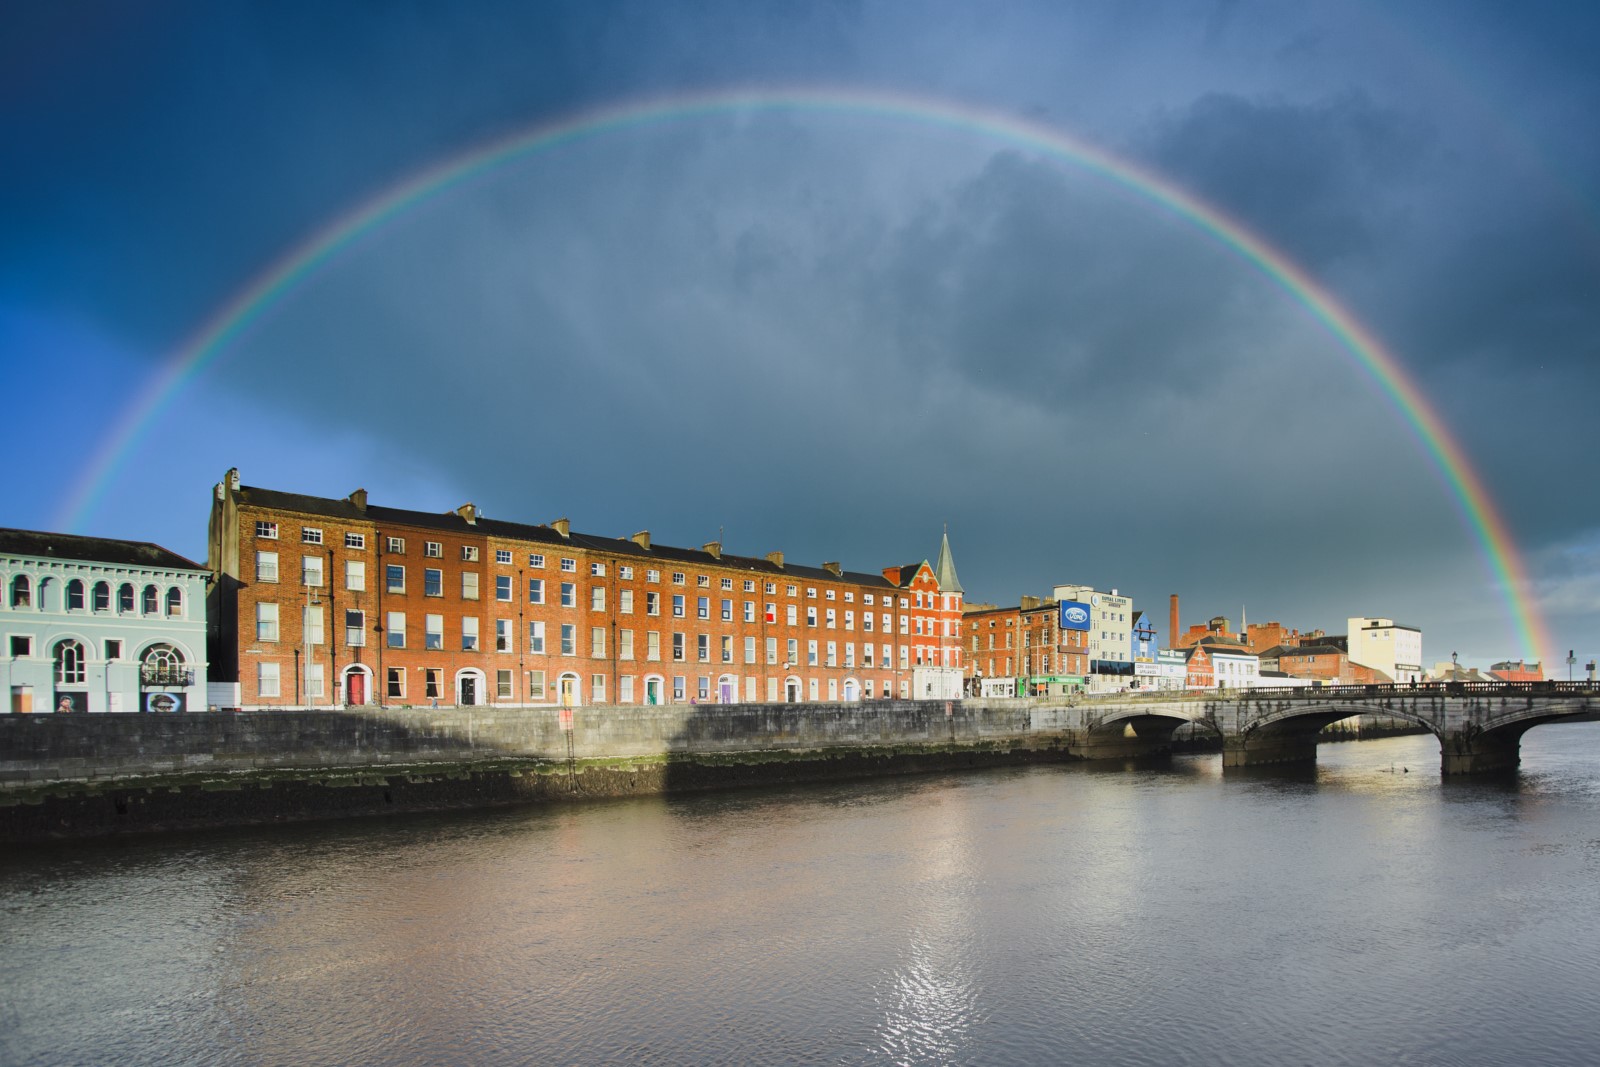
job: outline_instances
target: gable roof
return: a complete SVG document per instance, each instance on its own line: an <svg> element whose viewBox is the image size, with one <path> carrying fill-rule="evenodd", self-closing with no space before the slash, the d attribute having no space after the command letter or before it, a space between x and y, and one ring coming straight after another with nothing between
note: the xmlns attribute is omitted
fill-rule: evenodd
<svg viewBox="0 0 1600 1067"><path fill-rule="evenodd" d="M964 593L957 577L946 530L942 536L941 545L933 571L942 592Z"/></svg>

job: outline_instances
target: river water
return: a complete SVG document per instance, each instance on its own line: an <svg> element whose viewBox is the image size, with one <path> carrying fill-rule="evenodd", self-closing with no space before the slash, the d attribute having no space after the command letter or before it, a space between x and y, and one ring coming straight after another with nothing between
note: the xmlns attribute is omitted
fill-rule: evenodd
<svg viewBox="0 0 1600 1067"><path fill-rule="evenodd" d="M1181 756L1158 768L1055 766L708 795L237 830L12 849L0 859L0 1064L755 1064L1596 1064L1600 1054L1600 724L1542 726L1524 738L1522 772L1500 781L1441 780L1431 736L1323 745L1315 771L1222 773L1218 756Z"/></svg>

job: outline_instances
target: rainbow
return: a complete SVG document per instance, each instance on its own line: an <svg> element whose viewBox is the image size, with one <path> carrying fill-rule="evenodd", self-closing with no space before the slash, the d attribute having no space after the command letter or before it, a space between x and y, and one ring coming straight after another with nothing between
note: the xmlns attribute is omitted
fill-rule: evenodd
<svg viewBox="0 0 1600 1067"><path fill-rule="evenodd" d="M154 424L161 407L269 309L323 265L368 234L427 199L434 198L491 169L566 145L654 124L756 110L863 115L986 136L1080 168L1157 205L1231 248L1318 320L1367 373L1422 444L1484 556L1525 655L1540 658L1549 646L1543 622L1527 595L1531 585L1508 528L1465 453L1412 378L1382 343L1300 267L1225 214L1157 175L1057 129L999 113L953 103L872 91L804 88L725 91L613 105L547 122L478 146L414 174L313 233L261 272L203 323L123 411L66 501L60 528L78 531L97 505L128 454Z"/></svg>

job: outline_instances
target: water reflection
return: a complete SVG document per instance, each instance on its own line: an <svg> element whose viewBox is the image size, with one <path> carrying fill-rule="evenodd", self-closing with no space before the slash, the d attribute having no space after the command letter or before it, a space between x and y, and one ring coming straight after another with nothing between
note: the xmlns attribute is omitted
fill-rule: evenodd
<svg viewBox="0 0 1600 1067"><path fill-rule="evenodd" d="M1594 1062L1600 1052L1586 992L1600 977L1600 726L1544 726L1525 737L1523 772L1496 779L1439 780L1437 741L1427 736L1323 746L1317 767L1222 774L1217 756L1181 756L1164 765L1111 770L1068 766L675 798L224 832L17 850L0 865L0 1063L866 1063L1365 1063Z"/></svg>

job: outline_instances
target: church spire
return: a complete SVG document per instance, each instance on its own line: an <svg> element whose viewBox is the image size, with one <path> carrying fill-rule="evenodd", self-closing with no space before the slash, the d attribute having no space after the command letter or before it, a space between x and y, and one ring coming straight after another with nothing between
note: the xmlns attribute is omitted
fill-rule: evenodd
<svg viewBox="0 0 1600 1067"><path fill-rule="evenodd" d="M948 528L946 524L935 568L935 576L942 592L964 593L957 576L948 540Z"/></svg>

